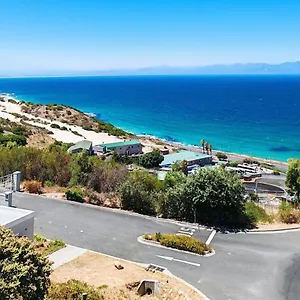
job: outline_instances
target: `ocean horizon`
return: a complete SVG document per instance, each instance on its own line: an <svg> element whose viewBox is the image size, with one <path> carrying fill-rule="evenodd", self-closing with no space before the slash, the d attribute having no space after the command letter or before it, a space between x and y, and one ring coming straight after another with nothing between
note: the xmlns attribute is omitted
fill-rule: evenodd
<svg viewBox="0 0 300 300"><path fill-rule="evenodd" d="M94 76L0 78L0 93L8 93L17 99L39 103L56 103L72 106L84 112L94 114L97 118L134 133L155 136L169 141L192 145L199 145L201 138L209 141L216 150L255 156L267 159L272 159L286 162L290 158L300 158L300 75L208 75L162 76Z"/></svg>

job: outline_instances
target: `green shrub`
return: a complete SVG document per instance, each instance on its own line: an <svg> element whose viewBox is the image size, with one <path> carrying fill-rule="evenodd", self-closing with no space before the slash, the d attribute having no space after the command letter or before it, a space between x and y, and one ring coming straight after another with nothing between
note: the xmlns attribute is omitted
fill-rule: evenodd
<svg viewBox="0 0 300 300"><path fill-rule="evenodd" d="M58 124L52 123L50 126L51 128L60 129L60 126Z"/></svg>
<svg viewBox="0 0 300 300"><path fill-rule="evenodd" d="M33 299L40 300L45 299L50 282L51 264L45 256L36 252L33 243L28 239L24 237L19 238L9 229L2 227L0 227L0 278L0 299L7 300L18 299L29 300Z"/></svg>
<svg viewBox="0 0 300 300"><path fill-rule="evenodd" d="M34 241L38 242L39 243L43 243L47 241L47 239L43 236L39 234L34 234Z"/></svg>
<svg viewBox="0 0 300 300"><path fill-rule="evenodd" d="M250 193L249 196L251 200L251 201L256 202L260 201L259 200L259 196L258 195L254 193Z"/></svg>
<svg viewBox="0 0 300 300"><path fill-rule="evenodd" d="M101 294L101 288L96 288L85 283L77 280L72 279L64 283L53 283L51 284L47 298L47 300L77 300L81 299L82 294L85 293L88 295L88 299L91 300L102 300L104 299L102 295Z"/></svg>
<svg viewBox="0 0 300 300"><path fill-rule="evenodd" d="M289 202L285 201L282 201L279 207L279 210L282 211L289 211L293 209L293 205Z"/></svg>
<svg viewBox="0 0 300 300"><path fill-rule="evenodd" d="M230 167L237 167L239 163L240 162L234 161L230 161L229 164Z"/></svg>
<svg viewBox="0 0 300 300"><path fill-rule="evenodd" d="M53 182L52 182L48 180L46 180L44 184L44 186L48 187L52 187L54 185Z"/></svg>
<svg viewBox="0 0 300 300"><path fill-rule="evenodd" d="M59 239L54 239L56 240L51 240L49 244L49 248L47 250L47 255L49 255L59 250L60 249L64 248L66 246L65 242Z"/></svg>
<svg viewBox="0 0 300 300"><path fill-rule="evenodd" d="M65 195L67 200L83 203L84 201L83 197L83 193L80 190L76 189L70 189L66 191Z"/></svg>
<svg viewBox="0 0 300 300"><path fill-rule="evenodd" d="M273 175L280 175L281 174L279 169L278 168L274 168L273 171Z"/></svg>
<svg viewBox="0 0 300 300"><path fill-rule="evenodd" d="M207 254L207 253L212 251L211 247L207 245L199 240L195 238L183 235L169 234L162 234L158 232L154 235L144 235L144 238L148 240L152 240L158 242L163 246L190 252L195 253L202 255Z"/></svg>
<svg viewBox="0 0 300 300"><path fill-rule="evenodd" d="M68 128L64 126L63 125L60 129L64 131L67 131L68 129Z"/></svg>
<svg viewBox="0 0 300 300"><path fill-rule="evenodd" d="M251 223L255 225L256 224L260 222L264 223L268 223L272 222L272 217L267 214L264 209L255 203L253 202L246 202L245 205L245 213Z"/></svg>
<svg viewBox="0 0 300 300"><path fill-rule="evenodd" d="M216 155L219 160L226 160L228 158L226 154L221 152L217 152Z"/></svg>

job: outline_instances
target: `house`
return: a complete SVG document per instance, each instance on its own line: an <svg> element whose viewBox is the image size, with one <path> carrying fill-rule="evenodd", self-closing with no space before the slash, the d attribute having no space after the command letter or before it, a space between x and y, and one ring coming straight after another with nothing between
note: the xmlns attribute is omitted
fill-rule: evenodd
<svg viewBox="0 0 300 300"><path fill-rule="evenodd" d="M97 145L93 146L93 151L94 155L100 156L104 153L106 152L106 148L104 146L100 145Z"/></svg>
<svg viewBox="0 0 300 300"><path fill-rule="evenodd" d="M164 155L164 159L162 163L159 165L162 167L170 167L175 163L183 161L187 161L187 162L189 166L194 165L204 166L212 163L212 156L198 152L188 151L189 150L185 150L183 151L179 151L179 152L166 155Z"/></svg>
<svg viewBox="0 0 300 300"><path fill-rule="evenodd" d="M67 151L72 154L79 153L85 150L86 151L88 155L92 155L93 151L92 146L92 142L87 140L83 140L76 143L76 144L70 147Z"/></svg>
<svg viewBox="0 0 300 300"><path fill-rule="evenodd" d="M110 151L115 152L119 154L125 154L129 155L136 154L141 154L142 152L142 146L139 140L127 140L129 141L124 141L113 143L109 143L98 145L96 146L100 146L106 149L105 150L104 152Z"/></svg>

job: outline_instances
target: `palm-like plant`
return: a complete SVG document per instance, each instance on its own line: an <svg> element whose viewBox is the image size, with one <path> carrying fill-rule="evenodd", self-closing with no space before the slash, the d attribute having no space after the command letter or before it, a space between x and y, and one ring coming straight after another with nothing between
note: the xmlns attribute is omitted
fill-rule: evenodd
<svg viewBox="0 0 300 300"><path fill-rule="evenodd" d="M212 153L212 146L213 145L209 144L209 151L211 155Z"/></svg>
<svg viewBox="0 0 300 300"><path fill-rule="evenodd" d="M203 138L200 142L202 146L202 152L204 153L205 144L205 140Z"/></svg>
<svg viewBox="0 0 300 300"><path fill-rule="evenodd" d="M207 142L205 142L205 149L207 154L209 154L209 143Z"/></svg>

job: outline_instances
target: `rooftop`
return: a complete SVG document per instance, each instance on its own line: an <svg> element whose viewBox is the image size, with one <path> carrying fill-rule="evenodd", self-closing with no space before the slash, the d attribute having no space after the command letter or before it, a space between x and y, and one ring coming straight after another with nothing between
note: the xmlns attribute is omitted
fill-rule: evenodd
<svg viewBox="0 0 300 300"><path fill-rule="evenodd" d="M114 148L118 147L127 146L133 145L140 144L140 141L138 140L126 140L128 141L124 141L112 143L108 143L99 145L100 146L108 148Z"/></svg>
<svg viewBox="0 0 300 300"><path fill-rule="evenodd" d="M5 206L0 206L0 226L7 225L11 224L11 223L16 221L20 219L28 219L28 218L33 216L34 212L33 211L16 208L9 207Z"/></svg>
<svg viewBox="0 0 300 300"><path fill-rule="evenodd" d="M81 148L82 149L89 150L92 145L92 142L87 140L83 140L78 142L77 143L69 148L68 151L69 152L73 150Z"/></svg>
<svg viewBox="0 0 300 300"><path fill-rule="evenodd" d="M164 155L164 159L162 163L160 165L162 166L167 165L171 165L177 162L183 161L185 160L189 162L189 161L193 161L206 158L211 157L211 155L204 154L199 152L195 152L186 150L175 153L166 155Z"/></svg>

